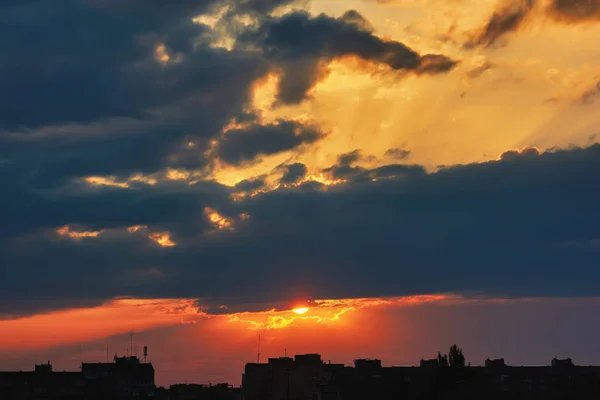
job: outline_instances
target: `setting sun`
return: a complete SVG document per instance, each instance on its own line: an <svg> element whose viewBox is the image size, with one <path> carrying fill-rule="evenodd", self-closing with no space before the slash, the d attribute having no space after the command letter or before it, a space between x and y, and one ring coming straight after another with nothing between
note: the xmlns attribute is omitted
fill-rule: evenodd
<svg viewBox="0 0 600 400"><path fill-rule="evenodd" d="M296 308L292 310L295 313L301 315L306 313L309 309L308 307L304 307L300 308Z"/></svg>

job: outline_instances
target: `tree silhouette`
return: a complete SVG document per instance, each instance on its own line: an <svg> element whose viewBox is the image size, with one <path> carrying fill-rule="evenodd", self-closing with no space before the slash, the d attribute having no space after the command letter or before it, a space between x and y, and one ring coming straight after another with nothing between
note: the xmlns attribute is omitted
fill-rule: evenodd
<svg viewBox="0 0 600 400"><path fill-rule="evenodd" d="M448 356L444 354L443 356L439 351L437 357L438 366L443 367L448 367L449 365Z"/></svg>
<svg viewBox="0 0 600 400"><path fill-rule="evenodd" d="M439 367L447 367L460 368L465 367L466 361L461 348L460 348L455 344L451 346L448 354L441 354L439 351L437 357L437 362Z"/></svg>
<svg viewBox="0 0 600 400"><path fill-rule="evenodd" d="M464 357L462 349L460 348L455 344L450 347L450 350L448 356L448 361L450 366L454 368L460 368L465 367L465 357Z"/></svg>

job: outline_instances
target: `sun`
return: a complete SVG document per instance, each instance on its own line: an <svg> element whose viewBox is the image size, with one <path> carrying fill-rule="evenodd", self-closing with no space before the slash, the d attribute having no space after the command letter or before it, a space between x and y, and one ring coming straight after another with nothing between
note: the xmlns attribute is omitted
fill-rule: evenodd
<svg viewBox="0 0 600 400"><path fill-rule="evenodd" d="M306 313L309 309L308 307L303 307L299 308L296 308L292 310L295 313L301 315Z"/></svg>

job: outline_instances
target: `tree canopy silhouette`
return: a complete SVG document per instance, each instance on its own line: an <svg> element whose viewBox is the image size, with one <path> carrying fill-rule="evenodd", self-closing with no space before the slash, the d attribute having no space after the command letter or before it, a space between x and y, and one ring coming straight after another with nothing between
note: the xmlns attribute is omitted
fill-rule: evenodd
<svg viewBox="0 0 600 400"><path fill-rule="evenodd" d="M449 351L448 357L449 363L451 367L464 367L465 365L465 357L464 357L462 349L460 348L455 344L453 345L452 345Z"/></svg>
<svg viewBox="0 0 600 400"><path fill-rule="evenodd" d="M440 352L438 352L437 359L438 365L441 367L448 367L449 365L448 357L445 353L443 356Z"/></svg>
<svg viewBox="0 0 600 400"><path fill-rule="evenodd" d="M466 361L462 349L455 344L450 347L449 353L442 355L439 351L437 357L438 365L441 367L446 367L461 368L466 366Z"/></svg>

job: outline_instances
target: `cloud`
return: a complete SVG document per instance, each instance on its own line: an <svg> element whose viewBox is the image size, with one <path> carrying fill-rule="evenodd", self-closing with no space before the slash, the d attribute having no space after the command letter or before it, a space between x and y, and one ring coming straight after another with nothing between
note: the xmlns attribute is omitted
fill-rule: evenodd
<svg viewBox="0 0 600 400"><path fill-rule="evenodd" d="M254 161L257 157L277 154L286 151L292 150L300 146L313 143L322 138L324 134L315 128L309 126L305 126L299 123L287 121L278 121L277 123L266 125L255 125L246 129L240 129L228 131L218 144L214 153L218 158L231 165L237 165Z"/></svg>
<svg viewBox="0 0 600 400"><path fill-rule="evenodd" d="M348 182L325 190L322 185L309 185L267 192L235 202L230 196L236 189L206 182L193 185L160 183L152 187L87 189L74 187L54 193L28 190L2 165L0 175L5 195L0 198L2 225L0 229L0 302L14 314L26 300L28 310L43 309L48 298L61 305L116 296L198 298L227 305L228 301L275 302L298 298L372 297L446 292L499 294L511 296L565 296L598 295L595 256L586 246L556 246L561 243L593 241L600 238L599 189L600 145L541 153L534 149L506 152L498 161L449 167L429 174L420 166L391 165L369 169L338 166L330 171ZM161 247L139 232L129 233L124 227L146 224L149 232L168 232L176 246ZM54 229L66 226L78 226L77 232L105 231L101 235L75 240L61 238ZM207 207L233 223L231 229L217 231L205 212ZM140 283L132 271L158 269L161 275Z"/></svg>
<svg viewBox="0 0 600 400"><path fill-rule="evenodd" d="M186 17L205 11L214 1L180 1L167 7L158 1L145 2L137 0L118 1L114 0L102 1L68 0L57 6L44 2L32 2L22 7L9 8L2 17L13 22L0 24L0 50L12 56L0 68L0 89L4 95L0 100L0 119L4 128L23 129L67 122L87 122L113 117L150 118L153 109L169 102L177 101L210 82L210 78L203 74L191 74L198 60L192 54L185 54L193 59L167 68L154 61L155 46L162 40L170 41L176 35L181 43L181 31L185 29L185 40L191 42L202 35L204 28L199 25L182 23ZM216 58L205 52L201 57L210 64ZM112 26L111 32L105 31L105 26ZM189 79L173 79L185 75Z"/></svg>
<svg viewBox="0 0 600 400"><path fill-rule="evenodd" d="M264 175L261 177L244 180L240 182L235 185L235 190L243 192L251 192L255 190L264 188L266 184Z"/></svg>
<svg viewBox="0 0 600 400"><path fill-rule="evenodd" d="M544 16L549 17L558 22L567 23L580 23L596 21L600 20L600 1L596 0L550 0L545 4L538 0L511 0L507 2L500 2L500 7L495 11L482 29L478 32L465 44L466 48L481 46L488 47L494 45L508 34L518 31L523 27L528 18Z"/></svg>
<svg viewBox="0 0 600 400"><path fill-rule="evenodd" d="M338 156L338 164L341 165L350 165L360 160L362 157L361 150L357 149L353 151L348 153L342 154Z"/></svg>
<svg viewBox="0 0 600 400"><path fill-rule="evenodd" d="M322 172L330 175L334 179L348 181L369 181L388 178L396 178L421 175L425 173L423 166L414 165L394 164L377 167L371 169L352 165L359 161L365 159L359 149L339 155L337 164L323 170ZM405 160L410 155L410 151L396 148L387 150L385 155L397 160Z"/></svg>
<svg viewBox="0 0 600 400"><path fill-rule="evenodd" d="M199 13L208 12L224 3L216 1L185 1L167 6L159 2L143 3L137 0L92 2L80 0L70 0L58 7L50 7L44 2L32 2L21 7L10 7L3 17L20 22L1 25L0 49L11 55L11 59L0 67L0 89L4 95L0 100L0 159L15 165L28 162L30 169L22 179L35 188L49 188L66 185L74 179L90 176L107 176L126 181L129 176L158 173L168 168L199 170L210 167L206 152L232 118L252 125L254 130L243 140L264 139L268 132L274 133L275 126L265 127L260 135L256 116L248 112L249 96L255 81L268 73L271 68L268 61L252 52L213 48L205 37L209 27L191 22L191 18ZM297 136L289 135L293 122L282 121L279 143L261 152L260 143L251 144L257 154L268 154L316 140L318 134L308 129ZM284 0L277 2L252 1L238 2L230 11L262 13L290 2ZM245 158L254 156L234 149L236 141L226 140L224 148L228 156ZM113 27L109 33L100 33L107 26Z"/></svg>
<svg viewBox="0 0 600 400"><path fill-rule="evenodd" d="M424 168L420 166L393 164L370 169L357 166L353 167L349 165L336 165L328 168L322 171L330 174L335 179L341 179L347 181L353 181L357 182L362 181L371 181L384 178L394 178L407 177L424 174Z"/></svg>
<svg viewBox="0 0 600 400"><path fill-rule="evenodd" d="M258 28L247 30L238 37L238 46L252 46L261 50L265 57L281 69L282 75L279 85L278 100L287 104L300 102L306 98L310 90L321 78L327 74L326 67L327 62L339 57L352 55L368 61L387 65L393 70L403 70L429 74L446 72L452 69L456 62L443 55L426 54L422 56L398 41L386 41L374 35L366 20L357 11L350 11L338 18L333 18L323 14L312 18L308 13L300 12L289 13L281 17L267 18Z"/></svg>
<svg viewBox="0 0 600 400"><path fill-rule="evenodd" d="M421 165L390 164L369 168L357 165L366 160L359 151L341 155L336 164L319 172L346 183L331 186L313 181L267 191L266 176L260 175L229 187L211 180L214 158L235 166L257 162L261 157L291 151L298 152L326 135L315 126L295 121L264 122L248 108L251 89L257 80L282 69L281 99L303 99L331 59L351 55L401 71L417 73L443 72L454 64L443 56L419 54L398 42L379 39L361 15L352 11L339 18L293 13L278 17L260 15L252 27L240 33L238 45L229 50L212 46L205 38L208 26L188 22L197 13L208 13L226 3L211 1L123 1L67 0L59 6L43 1L5 7L0 14L0 50L11 55L0 67L0 161L0 313L11 316L79 305L97 304L113 297L127 295L145 298L197 298L208 304L284 302L292 298L342 298L475 291L513 295L564 295L597 294L595 270L588 246L556 246L561 243L593 243L600 237L597 188L600 148L596 146L543 153L533 149L507 152L494 162L449 167L430 173ZM285 166L282 182L301 182L309 167L299 163ZM245 2L244 12L272 10L270 6L289 2ZM409 150L388 150L388 155L404 162ZM241 197L239 192L253 192L253 196ZM232 119L240 125L229 130Z"/></svg>
<svg viewBox="0 0 600 400"><path fill-rule="evenodd" d="M501 7L495 11L483 29L474 36L470 41L465 44L466 47L482 46L487 47L494 44L505 35L518 30L535 5L534 0L512 0L507 3L503 2Z"/></svg>
<svg viewBox="0 0 600 400"><path fill-rule="evenodd" d="M549 14L556 19L566 22L578 22L600 20L600 1L596 0L551 0L548 9Z"/></svg>
<svg viewBox="0 0 600 400"><path fill-rule="evenodd" d="M56 7L40 1L9 9L1 16L17 23L0 24L0 49L12 57L0 67L0 89L4 95L0 100L0 158L12 164L28 163L31 169L23 179L35 187L53 187L67 184L73 179L92 175L125 177L137 174L151 174L169 168L203 169L207 164L205 153L211 140L221 134L222 127L233 118L251 121L256 117L246 112L250 91L255 81L266 74L270 67L266 61L252 53L212 48L204 38L208 27L192 23L191 18L217 5L215 1L183 1L165 6L162 2L69 0ZM157 58L159 48L162 55Z"/></svg>
<svg viewBox="0 0 600 400"><path fill-rule="evenodd" d="M490 62L485 62L467 71L466 76L469 78L474 79L479 77L485 72L491 69L493 66Z"/></svg>
<svg viewBox="0 0 600 400"><path fill-rule="evenodd" d="M586 104L591 104L597 101L597 100L600 95L600 81L599 81L592 87L584 92L580 97L580 99L581 103Z"/></svg>
<svg viewBox="0 0 600 400"><path fill-rule="evenodd" d="M503 160L517 160L523 158L528 158L526 157L533 158L538 157L540 153L538 149L534 147L526 147L520 150L510 150L505 152L501 154L500 159Z"/></svg>
<svg viewBox="0 0 600 400"><path fill-rule="evenodd" d="M385 153L385 156L387 156L397 160L405 160L409 158L411 154L411 151L403 148L390 148L392 149L388 149Z"/></svg>
<svg viewBox="0 0 600 400"><path fill-rule="evenodd" d="M296 0L233 0L235 1L230 1L228 5L237 13L247 13L263 15L267 14L280 7L292 4Z"/></svg>
<svg viewBox="0 0 600 400"><path fill-rule="evenodd" d="M285 171L283 175L280 180L280 183L285 184L291 184L295 183L301 179L305 177L308 171L306 165L299 163L296 163L285 166Z"/></svg>

